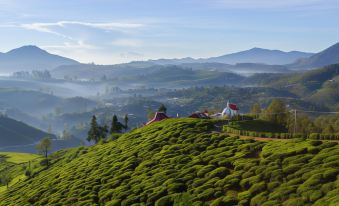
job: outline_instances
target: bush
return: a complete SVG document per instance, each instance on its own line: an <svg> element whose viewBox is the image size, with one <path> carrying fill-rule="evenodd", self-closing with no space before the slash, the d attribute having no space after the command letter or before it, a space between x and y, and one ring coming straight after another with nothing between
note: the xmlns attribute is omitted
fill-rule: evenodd
<svg viewBox="0 0 339 206"><path fill-rule="evenodd" d="M42 166L47 166L49 162L48 159L44 159L42 160L38 163Z"/></svg>
<svg viewBox="0 0 339 206"><path fill-rule="evenodd" d="M209 178L218 177L222 178L229 174L229 170L226 168L224 167L220 167L210 172L208 175Z"/></svg>
<svg viewBox="0 0 339 206"><path fill-rule="evenodd" d="M201 193L197 195L198 199L203 200L201 201L206 201L214 197L215 189L211 188L209 188L207 189Z"/></svg>
<svg viewBox="0 0 339 206"><path fill-rule="evenodd" d="M205 166L198 171L197 174L198 177L204 177L206 174L215 169L215 166L213 165L209 165Z"/></svg>

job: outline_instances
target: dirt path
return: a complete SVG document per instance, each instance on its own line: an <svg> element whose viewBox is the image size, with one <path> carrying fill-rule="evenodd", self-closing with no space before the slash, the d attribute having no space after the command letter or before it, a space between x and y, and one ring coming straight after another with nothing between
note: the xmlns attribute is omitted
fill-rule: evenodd
<svg viewBox="0 0 339 206"><path fill-rule="evenodd" d="M241 139L252 139L258 141L289 141L294 139L286 139L270 138L255 137L251 136L244 136L240 135L240 136L238 135L230 134L228 135L235 137L233 136L237 136ZM325 142L323 141L335 142L339 144L339 140L320 140L318 141L322 141Z"/></svg>
<svg viewBox="0 0 339 206"><path fill-rule="evenodd" d="M247 136L239 136L239 138L242 139L252 139L258 141L288 141L292 139L286 139L270 138L257 137ZM233 136L237 136L239 135L230 135Z"/></svg>

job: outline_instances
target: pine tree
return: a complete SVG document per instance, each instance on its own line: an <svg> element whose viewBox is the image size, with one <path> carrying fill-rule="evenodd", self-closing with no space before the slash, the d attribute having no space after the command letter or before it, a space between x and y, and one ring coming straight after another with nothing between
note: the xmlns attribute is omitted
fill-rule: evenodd
<svg viewBox="0 0 339 206"><path fill-rule="evenodd" d="M166 114L167 110L167 109L164 104L161 104L159 108L158 107L158 112L162 112Z"/></svg>
<svg viewBox="0 0 339 206"><path fill-rule="evenodd" d="M99 139L105 139L107 136L108 130L108 126L106 125L102 126L99 126Z"/></svg>
<svg viewBox="0 0 339 206"><path fill-rule="evenodd" d="M99 140L99 137L100 133L96 118L95 114L94 116L93 114L90 126L90 130L88 131L88 135L87 140L90 141L94 140L96 144Z"/></svg>
<svg viewBox="0 0 339 206"><path fill-rule="evenodd" d="M111 135L112 133L116 133L121 131L121 128L119 127L118 120L116 115L113 115L111 127L110 131Z"/></svg>
<svg viewBox="0 0 339 206"><path fill-rule="evenodd" d="M127 130L128 126L128 120L129 122L128 114L125 114L124 118L124 122L125 130Z"/></svg>

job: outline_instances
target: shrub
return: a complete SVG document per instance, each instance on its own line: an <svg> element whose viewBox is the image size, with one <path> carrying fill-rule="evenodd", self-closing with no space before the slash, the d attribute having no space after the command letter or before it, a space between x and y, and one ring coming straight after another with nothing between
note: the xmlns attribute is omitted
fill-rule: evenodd
<svg viewBox="0 0 339 206"><path fill-rule="evenodd" d="M206 174L215 169L215 166L213 165L209 165L205 166L198 171L197 174L198 177L204 177Z"/></svg>
<svg viewBox="0 0 339 206"><path fill-rule="evenodd" d="M197 195L198 199L205 201L206 201L214 197L215 189L211 188L209 188L207 189L201 193Z"/></svg>
<svg viewBox="0 0 339 206"><path fill-rule="evenodd" d="M262 192L266 189L266 184L265 182L261 182L259 183L253 184L250 189L249 188L250 193L255 194Z"/></svg>
<svg viewBox="0 0 339 206"><path fill-rule="evenodd" d="M227 168L223 167L220 167L210 172L208 175L209 178L218 177L222 178L226 176L228 173L229 175L229 170Z"/></svg>

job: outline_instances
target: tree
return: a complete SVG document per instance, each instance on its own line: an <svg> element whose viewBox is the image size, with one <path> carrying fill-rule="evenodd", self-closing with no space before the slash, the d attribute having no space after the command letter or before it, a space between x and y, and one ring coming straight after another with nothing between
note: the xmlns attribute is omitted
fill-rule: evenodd
<svg viewBox="0 0 339 206"><path fill-rule="evenodd" d="M164 104L161 104L159 108L158 107L158 112L162 112L166 114L167 110L167 109Z"/></svg>
<svg viewBox="0 0 339 206"><path fill-rule="evenodd" d="M283 125L285 126L287 122L287 114L286 107L285 103L281 100L277 99L273 99L271 103L267 108L264 113L264 115L263 119L269 121L273 122L277 124Z"/></svg>
<svg viewBox="0 0 339 206"><path fill-rule="evenodd" d="M93 140L96 144L98 142L100 137L100 133L96 118L95 114L94 116L93 114L90 126L90 130L88 132L87 142L88 140L89 142Z"/></svg>
<svg viewBox="0 0 339 206"><path fill-rule="evenodd" d="M99 139L105 139L107 136L108 130L108 126L106 125L102 126L97 127L99 128Z"/></svg>
<svg viewBox="0 0 339 206"><path fill-rule="evenodd" d="M36 147L38 151L38 153L43 155L45 158L47 162L47 166L49 165L48 158L48 154L50 151L52 147L52 143L50 138L48 137L44 138L43 138Z"/></svg>
<svg viewBox="0 0 339 206"><path fill-rule="evenodd" d="M110 131L111 135L112 133L116 133L121 131L121 127L119 127L118 119L116 115L113 115L111 127Z"/></svg>
<svg viewBox="0 0 339 206"><path fill-rule="evenodd" d="M125 114L124 118L124 122L125 130L127 130L128 126L128 120L129 122L128 114Z"/></svg>
<svg viewBox="0 0 339 206"><path fill-rule="evenodd" d="M6 169L2 170L1 174L0 175L0 180L3 185L6 185L7 189L9 187L9 183L11 182L13 178L12 178L8 169L7 167Z"/></svg>
<svg viewBox="0 0 339 206"><path fill-rule="evenodd" d="M261 112L261 109L260 104L257 103L253 104L253 105L250 112L255 118L258 118Z"/></svg>
<svg viewBox="0 0 339 206"><path fill-rule="evenodd" d="M324 128L326 129L323 129L323 133L327 134L331 134L335 132L333 127L331 126L333 125L328 125Z"/></svg>

